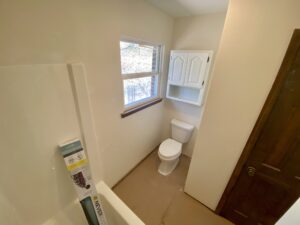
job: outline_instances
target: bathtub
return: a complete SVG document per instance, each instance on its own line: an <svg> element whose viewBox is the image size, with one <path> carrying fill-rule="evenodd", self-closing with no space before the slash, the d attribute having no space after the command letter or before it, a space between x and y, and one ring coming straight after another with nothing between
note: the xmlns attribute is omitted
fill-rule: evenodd
<svg viewBox="0 0 300 225"><path fill-rule="evenodd" d="M103 205L104 211L108 224L109 225L145 225L128 207L103 181L101 181L97 183L96 187L98 192L100 196L101 201Z"/></svg>

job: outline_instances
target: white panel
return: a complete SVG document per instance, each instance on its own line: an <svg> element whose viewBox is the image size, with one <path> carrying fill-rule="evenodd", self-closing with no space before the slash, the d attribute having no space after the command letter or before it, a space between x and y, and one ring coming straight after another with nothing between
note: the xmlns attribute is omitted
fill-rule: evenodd
<svg viewBox="0 0 300 225"><path fill-rule="evenodd" d="M200 78L199 74L201 73L201 69L203 65L203 60L198 57L194 57L191 61L188 79L189 82L198 83L199 83L200 79Z"/></svg>
<svg viewBox="0 0 300 225"><path fill-rule="evenodd" d="M171 54L171 58L169 76L169 82L173 84L177 84L179 85L183 84L185 71L186 70L187 54L181 53L174 53L176 54Z"/></svg>
<svg viewBox="0 0 300 225"><path fill-rule="evenodd" d="M183 74L184 64L184 60L180 57L176 57L174 60L173 66L172 81L176 82L180 82L182 78Z"/></svg>
<svg viewBox="0 0 300 225"><path fill-rule="evenodd" d="M190 53L188 57L187 74L186 73L185 84L187 86L193 87L197 87L199 88L203 87L206 73L206 68L208 56L208 54L204 53Z"/></svg>
<svg viewBox="0 0 300 225"><path fill-rule="evenodd" d="M27 224L35 225L44 224L85 225L87 223L79 203L74 201L76 197L62 158L57 148L58 144L80 136L80 130L74 103L68 71L66 65L38 65L36 66L22 66L0 67L0 115L0 122L1 126L0 133L1 154L0 175L1 179L0 186L0 224L18 225Z"/></svg>

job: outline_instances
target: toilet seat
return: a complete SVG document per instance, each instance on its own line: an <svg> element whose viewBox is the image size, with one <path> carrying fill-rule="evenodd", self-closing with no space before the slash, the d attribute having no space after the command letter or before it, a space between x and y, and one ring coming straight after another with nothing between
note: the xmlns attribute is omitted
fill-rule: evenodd
<svg viewBox="0 0 300 225"><path fill-rule="evenodd" d="M177 158L181 155L182 147L182 143L179 142L169 138L170 139L167 139L163 142L161 144L158 152L160 157L165 160L172 160Z"/></svg>

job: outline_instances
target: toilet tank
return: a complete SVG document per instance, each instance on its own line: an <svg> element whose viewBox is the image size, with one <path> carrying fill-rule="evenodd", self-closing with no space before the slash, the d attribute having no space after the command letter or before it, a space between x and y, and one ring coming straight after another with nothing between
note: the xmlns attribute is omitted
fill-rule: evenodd
<svg viewBox="0 0 300 225"><path fill-rule="evenodd" d="M173 139L181 143L185 143L188 142L192 134L194 127L193 125L187 123L174 119L171 121L172 129L172 139Z"/></svg>

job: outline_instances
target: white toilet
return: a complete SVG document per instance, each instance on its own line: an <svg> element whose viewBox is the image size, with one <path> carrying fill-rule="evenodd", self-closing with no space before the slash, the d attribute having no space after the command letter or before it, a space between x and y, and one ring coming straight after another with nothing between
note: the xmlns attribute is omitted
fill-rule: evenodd
<svg viewBox="0 0 300 225"><path fill-rule="evenodd" d="M172 129L172 138L169 138L164 141L160 144L158 154L161 161L158 171L161 174L165 176L169 175L176 167L179 161L179 158L182 152L182 144L188 142L192 134L194 127L194 126L184 122L174 119L171 121Z"/></svg>

